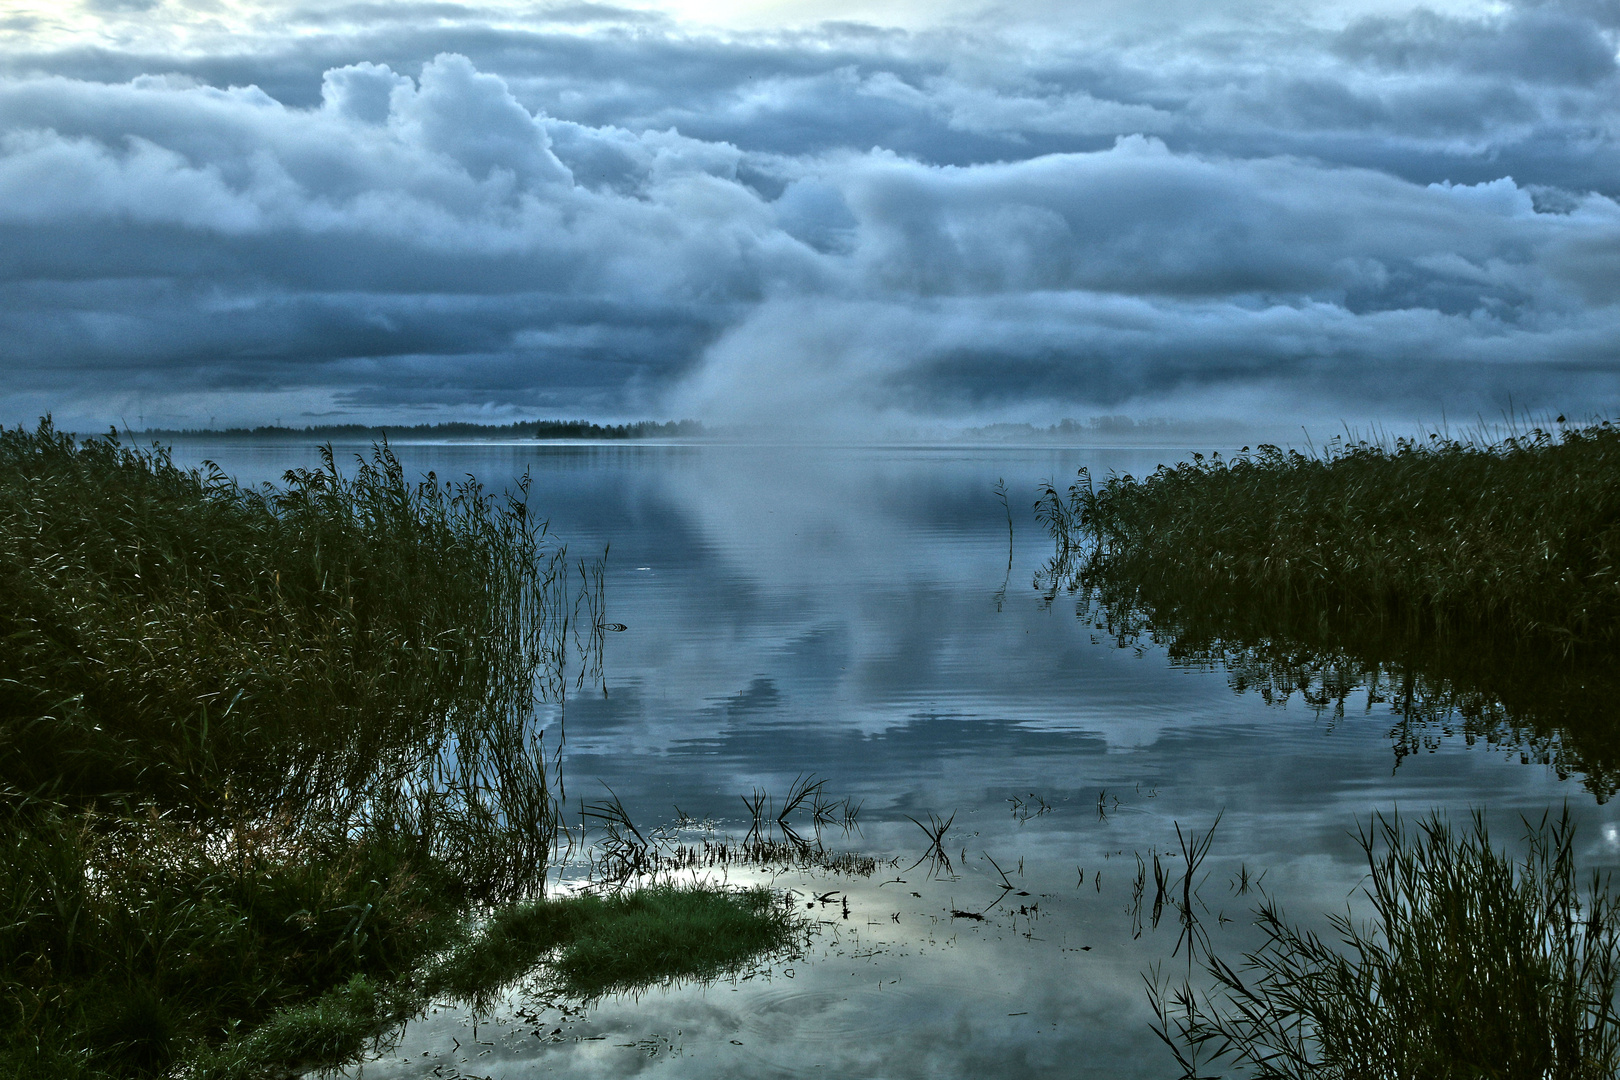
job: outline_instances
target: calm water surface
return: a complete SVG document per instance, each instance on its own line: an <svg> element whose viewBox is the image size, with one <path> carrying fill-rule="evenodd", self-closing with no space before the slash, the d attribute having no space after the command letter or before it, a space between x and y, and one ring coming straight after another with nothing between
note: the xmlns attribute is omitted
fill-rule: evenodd
<svg viewBox="0 0 1620 1080"><path fill-rule="evenodd" d="M1177 848L1176 828L1204 830L1221 815L1200 893L1215 945L1232 955L1247 944L1252 895L1238 895L1235 877L1245 865L1296 918L1342 908L1362 877L1354 829L1371 811L1488 808L1502 838L1514 835L1518 817L1569 801L1589 863L1620 862L1620 815L1579 786L1502 749L1439 736L1396 767L1388 708L1353 699L1342 718L1233 691L1224 672L1173 666L1160 648L1121 649L1078 617L1072 597L1045 598L1033 582L1052 550L1029 511L1041 480L1069 481L1079 466L1141 474L1178 450L489 445L397 446L406 467L503 486L528 469L537 503L579 556L607 555L606 618L629 627L606 640L605 691L578 693L546 734L561 741L571 815L610 784L640 825L672 821L679 811L739 836L746 828L740 796L759 786L779 795L803 772L826 778L828 793L863 803L857 834L824 836L828 845L901 861L865 879L779 873L767 879L822 925L803 956L715 986L679 986L591 1004L582 1011L521 984L481 1019L447 1005L408 1025L391 1050L354 1072L369 1078L482 1076L855 1077L1159 1077L1175 1071L1151 1032L1141 973L1155 964L1186 971L1173 917L1135 937L1129 909L1136 854ZM315 459L306 449L201 442L175 448L182 462L210 457L241 479L264 480ZM956 816L946 836L953 872L906 869L928 846L913 818ZM1011 493L1013 536L993 487L1001 478ZM993 859L1025 896L1002 894ZM984 922L951 917L952 910L986 911Z"/></svg>

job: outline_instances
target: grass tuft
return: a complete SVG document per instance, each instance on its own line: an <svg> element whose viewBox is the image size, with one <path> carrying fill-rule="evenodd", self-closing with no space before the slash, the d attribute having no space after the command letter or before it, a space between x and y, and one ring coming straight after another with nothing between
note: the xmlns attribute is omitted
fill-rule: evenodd
<svg viewBox="0 0 1620 1080"><path fill-rule="evenodd" d="M741 891L694 883L686 887L656 886L605 895L590 893L528 901L494 914L476 933L449 950L429 968L422 982L424 993L477 1001L548 959L561 992L588 999L679 979L707 980L736 972L761 955L789 946L799 931L790 912L763 886Z"/></svg>
<svg viewBox="0 0 1620 1080"><path fill-rule="evenodd" d="M659 886L615 896L579 898L573 935L562 949L555 965L565 991L589 998L674 979L709 979L737 971L755 956L787 945L795 928L787 912L764 887L739 893L713 888L679 888Z"/></svg>
<svg viewBox="0 0 1620 1080"><path fill-rule="evenodd" d="M1359 837L1369 867L1365 895L1373 914L1366 924L1346 914L1328 916L1334 942L1288 923L1274 902L1263 903L1256 914L1266 943L1235 966L1207 953L1201 962L1214 987L1207 992L1148 983L1162 1036L1189 1077L1223 1061L1261 1078L1424 1078L1535 1077L1541 1080L1607 1080L1620 1072L1620 1017L1614 1006L1620 983L1620 923L1607 883L1595 876L1581 889L1573 852L1574 829L1566 812L1527 828L1527 854L1516 860L1492 845L1483 815L1476 812L1468 831L1456 831L1438 814L1411 830L1396 817L1378 817Z"/></svg>
<svg viewBox="0 0 1620 1080"><path fill-rule="evenodd" d="M320 1066L351 1060L373 1041L380 1026L400 1010L388 1007L364 975L356 974L347 983L331 988L314 1000L280 1010L243 1037L230 1040L217 1049L203 1054L191 1073L195 1080L239 1080L286 1073L301 1065Z"/></svg>

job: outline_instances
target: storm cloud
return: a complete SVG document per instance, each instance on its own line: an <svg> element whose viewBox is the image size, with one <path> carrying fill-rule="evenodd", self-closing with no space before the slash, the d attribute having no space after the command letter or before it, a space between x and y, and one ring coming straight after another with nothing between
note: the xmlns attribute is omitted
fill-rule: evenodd
<svg viewBox="0 0 1620 1080"><path fill-rule="evenodd" d="M1024 24L968 11L906 30L840 22L764 31L697 27L666 14L584 5L523 12L449 4L260 9L248 25L225 28L169 3L85 6L70 27L12 18L0 75L0 412L12 423L49 410L70 421L164 423L669 415L766 425L1058 418L1104 411L1157 415L1411 417L1523 407L1588 414L1620 403L1620 170L1615 53L1620 11L1598 3L1448 10L1369 8L1329 22L1305 8L1260 22L1216 10L1171 26L1118 20L1085 26L1035 11Z"/></svg>

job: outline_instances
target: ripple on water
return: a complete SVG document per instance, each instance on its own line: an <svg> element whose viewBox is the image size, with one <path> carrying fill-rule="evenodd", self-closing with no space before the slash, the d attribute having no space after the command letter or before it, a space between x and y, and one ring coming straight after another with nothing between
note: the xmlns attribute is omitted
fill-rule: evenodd
<svg viewBox="0 0 1620 1080"><path fill-rule="evenodd" d="M891 1036L898 1029L932 1021L943 1022L961 1012L1001 1004L970 987L894 979L835 987L774 984L755 995L742 1019L741 1030L748 1036L766 1040L792 1039L795 1043L858 1044L862 1039Z"/></svg>

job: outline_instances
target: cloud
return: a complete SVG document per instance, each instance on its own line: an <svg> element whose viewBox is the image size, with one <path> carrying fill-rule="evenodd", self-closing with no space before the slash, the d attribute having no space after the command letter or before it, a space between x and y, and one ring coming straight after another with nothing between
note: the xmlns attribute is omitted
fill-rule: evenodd
<svg viewBox="0 0 1620 1080"><path fill-rule="evenodd" d="M500 77L477 72L467 57L443 53L423 68L418 88L405 81L397 82L390 91L387 121L398 128L400 141L449 156L475 179L485 180L500 169L525 183L571 183L572 177L551 151L550 140L543 125L518 102Z"/></svg>
<svg viewBox="0 0 1620 1080"><path fill-rule="evenodd" d="M1479 20L1451 18L1423 9L1401 17L1380 16L1359 20L1341 33L1337 47L1341 55L1398 70L1449 68L1478 75L1501 76L1554 85L1589 86L1615 74L1615 49L1595 22L1550 7L1511 10L1506 16Z"/></svg>
<svg viewBox="0 0 1620 1080"><path fill-rule="evenodd" d="M910 33L839 24L785 33L704 32L606 7L552 10L524 23L503 10L440 4L404 20L360 7L290 17L302 44L270 34L250 52L19 51L0 87L0 407L13 421L43 400L90 417L137 398L177 422L288 394L310 413L698 412L712 419L774 424L813 418L1053 418L1090 409L1309 408L1325 413L1542 403L1581 412L1616 400L1614 338L1620 275L1611 31L1603 11L1549 4L1490 13L1380 12L1325 26L1281 16L1266 27L1230 20L1151 40L1131 29L1020 46L1020 30L956 24Z"/></svg>
<svg viewBox="0 0 1620 1080"><path fill-rule="evenodd" d="M1079 403L1094 411L1188 416L1233 415L1272 425L1286 415L1322 422L1383 416L1417 417L1478 409L1490 413L1511 394L1522 405L1576 407L1614 399L1620 388L1611 347L1620 319L1525 332L1486 318L1407 309L1360 317L1329 304L1251 306L1227 302L1154 301L1093 295L1052 295L957 302L848 302L809 309L801 302L764 305L723 337L678 400L685 409L749 426L794 425L807 400L818 404L808 424L836 430L864 425L874 417L901 424L922 416L1025 416L1031 402Z"/></svg>
<svg viewBox="0 0 1620 1080"><path fill-rule="evenodd" d="M713 179L727 155L670 137L601 136L628 149L622 168L637 179L635 198L581 188L553 153L545 126L462 58L445 57L427 66L418 85L379 67L334 72L323 108L291 111L254 93L147 83L106 86L54 79L15 82L0 89L0 110L17 121L0 141L0 235L5 236L0 310L14 383L63 389L99 367L114 381L142 382L154 370L220 387L309 379L349 390L374 380L432 381L457 401L474 391L532 401L538 390L511 368L525 356L534 381L599 387L579 369L594 359L625 388L653 364L682 362L730 302L755 294L762 282L742 264L758 244L769 245L766 208L745 187ZM417 361L436 357L452 368L428 375ZM387 116L377 115L382 88L389 90Z"/></svg>
<svg viewBox="0 0 1620 1080"><path fill-rule="evenodd" d="M414 95L415 87L409 79L394 72L385 65L362 62L326 71L323 75L321 93L323 107L340 116L366 124L381 125L388 121L393 105L393 96L396 90L406 95Z"/></svg>

